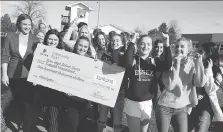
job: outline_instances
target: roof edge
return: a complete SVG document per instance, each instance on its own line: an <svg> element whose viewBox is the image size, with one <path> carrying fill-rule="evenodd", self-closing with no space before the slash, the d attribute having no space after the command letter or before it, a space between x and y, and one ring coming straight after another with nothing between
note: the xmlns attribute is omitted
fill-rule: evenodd
<svg viewBox="0 0 223 132"><path fill-rule="evenodd" d="M92 8L85 4L81 2L75 2L77 3L70 4L65 7L65 10L68 10L72 7L76 5L81 4L86 7L91 11L93 11L93 8Z"/></svg>

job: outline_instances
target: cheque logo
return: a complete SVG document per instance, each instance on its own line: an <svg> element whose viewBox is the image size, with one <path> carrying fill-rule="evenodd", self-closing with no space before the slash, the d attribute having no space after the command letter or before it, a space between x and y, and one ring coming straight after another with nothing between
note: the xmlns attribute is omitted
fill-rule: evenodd
<svg viewBox="0 0 223 132"><path fill-rule="evenodd" d="M42 53L39 54L47 57L49 56L46 54L47 50L45 49L43 49Z"/></svg>
<svg viewBox="0 0 223 132"><path fill-rule="evenodd" d="M43 49L43 53L46 53L48 51L45 49Z"/></svg>

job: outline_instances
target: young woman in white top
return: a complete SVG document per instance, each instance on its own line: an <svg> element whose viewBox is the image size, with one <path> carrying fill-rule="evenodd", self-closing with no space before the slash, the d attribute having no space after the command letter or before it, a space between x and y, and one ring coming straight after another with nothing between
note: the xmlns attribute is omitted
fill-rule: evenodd
<svg viewBox="0 0 223 132"><path fill-rule="evenodd" d="M219 56L216 44L211 42L209 42L201 45L200 50L200 52L203 56L203 61L205 69L205 74L208 78L206 83L205 83L204 87L197 87L197 92L199 100L197 106L193 108L191 113L189 116L189 131L191 131L195 128L195 132L207 132L213 118L217 121L219 121L223 122L223 113L220 107L218 100L217 94L217 90L223 90L218 88L221 86L219 85L223 86L223 79L222 81L223 69L219 65Z"/></svg>
<svg viewBox="0 0 223 132"><path fill-rule="evenodd" d="M196 87L203 87L206 81L206 78L204 74L204 68L202 60L202 56L198 54L194 58L192 55L193 48L192 43L189 39L181 38L177 40L175 47L173 51L174 53L173 64L171 69L162 73L162 81L164 85L164 89L159 98L158 103L156 110L157 120L158 132L167 132L170 124L171 118L175 119L176 125L173 125L175 132L188 132L188 118L187 116L188 106L195 106L197 103Z"/></svg>

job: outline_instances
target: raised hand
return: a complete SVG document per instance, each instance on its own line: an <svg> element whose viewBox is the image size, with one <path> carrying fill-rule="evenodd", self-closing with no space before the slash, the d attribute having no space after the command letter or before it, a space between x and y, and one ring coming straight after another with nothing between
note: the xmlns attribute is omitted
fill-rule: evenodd
<svg viewBox="0 0 223 132"><path fill-rule="evenodd" d="M206 68L212 69L213 65L213 61L210 59L206 61L208 61L208 67Z"/></svg>
<svg viewBox="0 0 223 132"><path fill-rule="evenodd" d="M133 37L131 41L131 42L136 43L136 41L139 36L139 34L138 33L134 33Z"/></svg>
<svg viewBox="0 0 223 132"><path fill-rule="evenodd" d="M205 71L206 75L212 77L213 77L213 70L212 69L213 65L213 61L210 59L206 61L208 61L207 69L206 67Z"/></svg>
<svg viewBox="0 0 223 132"><path fill-rule="evenodd" d="M174 57L174 61L176 64L180 64L181 61L183 57L181 56L176 56Z"/></svg>
<svg viewBox="0 0 223 132"><path fill-rule="evenodd" d="M162 32L161 31L161 35L164 39L168 39L169 37L169 35Z"/></svg>
<svg viewBox="0 0 223 132"><path fill-rule="evenodd" d="M75 29L77 29L77 26L79 22L79 19L77 17L71 22L70 27L71 27Z"/></svg>
<svg viewBox="0 0 223 132"><path fill-rule="evenodd" d="M203 62L202 55L198 53L195 53L194 58L194 60L195 64L202 63L203 65Z"/></svg>
<svg viewBox="0 0 223 132"><path fill-rule="evenodd" d="M169 35L162 32L161 33L161 34L162 39L163 37L164 43L168 48L169 44Z"/></svg>

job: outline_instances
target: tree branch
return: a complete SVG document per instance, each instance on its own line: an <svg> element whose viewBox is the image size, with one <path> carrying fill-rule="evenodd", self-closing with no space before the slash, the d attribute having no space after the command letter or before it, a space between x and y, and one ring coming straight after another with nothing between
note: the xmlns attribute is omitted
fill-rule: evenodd
<svg viewBox="0 0 223 132"><path fill-rule="evenodd" d="M45 12L44 7L41 2L37 1L23 1L19 3L21 4L16 6L16 12L12 15L18 17L21 13L25 14L24 13L29 15L34 23L35 22L36 22L37 19L41 19L41 18L45 20Z"/></svg>

